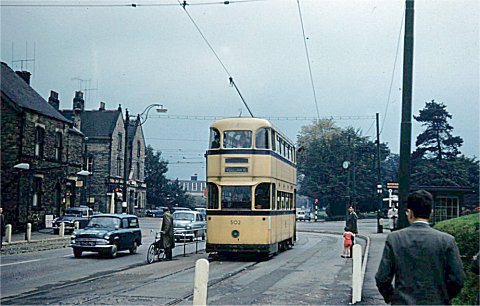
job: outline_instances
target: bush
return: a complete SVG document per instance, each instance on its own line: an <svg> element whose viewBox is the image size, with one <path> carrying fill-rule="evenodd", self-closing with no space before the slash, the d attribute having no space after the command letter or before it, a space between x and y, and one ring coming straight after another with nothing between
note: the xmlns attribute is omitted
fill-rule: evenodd
<svg viewBox="0 0 480 306"><path fill-rule="evenodd" d="M466 275L464 287L460 293L452 302L452 304L459 305L476 305L479 292L479 277L472 272L471 271L471 265L472 257L479 252L479 237L480 215L479 213L443 221L438 223L433 227L439 230L448 233L453 236L454 236L461 255Z"/></svg>

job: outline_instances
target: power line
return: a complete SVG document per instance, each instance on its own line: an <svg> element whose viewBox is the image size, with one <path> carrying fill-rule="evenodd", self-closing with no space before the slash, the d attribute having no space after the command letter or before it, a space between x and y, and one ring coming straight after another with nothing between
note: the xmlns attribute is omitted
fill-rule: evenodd
<svg viewBox="0 0 480 306"><path fill-rule="evenodd" d="M253 117L254 117L251 111L237 86L228 70L212 46L206 38L204 34L202 32L197 24L187 10L186 7L188 5L187 1L183 1L183 3L182 3L178 0L179 4L183 7L184 11L187 15L205 42L217 59L225 71L229 78L230 85L234 87L239 95L243 103L249 112L252 118Z"/></svg>
<svg viewBox="0 0 480 306"><path fill-rule="evenodd" d="M306 39L302 14L300 5L299 0L297 0L297 4L299 13L300 20L302 31L304 44L309 72L310 79L315 103L317 115L318 119L320 119L319 111L314 82L313 77L310 60L307 44Z"/></svg>
<svg viewBox="0 0 480 306"><path fill-rule="evenodd" d="M59 3L52 4L44 3L39 4L13 3L6 3L4 2L0 4L1 7L134 7L132 8L141 7L168 7L177 6L180 4L168 3L130 3L118 4L110 3L106 4L92 3L87 4ZM239 0L235 1L218 1L212 2L188 3L180 3L181 6L187 5L190 6L216 5L225 5L241 3L256 2L265 1L267 0Z"/></svg>
<svg viewBox="0 0 480 306"><path fill-rule="evenodd" d="M397 42L397 48L393 67L392 72L391 79L388 96L385 110L382 123L382 126L380 130L380 134L382 134L387 115L388 108L390 103L390 99L393 85L393 83L395 72L398 56L400 46L401 36L403 25L404 18L405 14L405 10L403 10L403 11L400 28L398 37Z"/></svg>
<svg viewBox="0 0 480 306"><path fill-rule="evenodd" d="M357 115L355 116L336 116L314 117L305 116L279 117L261 117L273 121L309 121L325 119L338 120L366 120L375 119L375 116L368 115L362 116ZM169 119L178 120L205 120L209 121L223 119L227 116L209 116L187 115L150 115L149 118Z"/></svg>

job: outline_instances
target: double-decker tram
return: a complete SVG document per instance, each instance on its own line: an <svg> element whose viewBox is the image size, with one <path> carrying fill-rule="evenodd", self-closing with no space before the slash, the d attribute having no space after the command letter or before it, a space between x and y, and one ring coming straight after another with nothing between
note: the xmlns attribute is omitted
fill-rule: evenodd
<svg viewBox="0 0 480 306"><path fill-rule="evenodd" d="M293 246L296 234L295 225L296 165L296 153L294 144L278 131L268 120L256 118L227 118L215 122L211 125L209 149L206 154L207 164L207 238L206 251L220 253L257 253L270 255Z"/></svg>

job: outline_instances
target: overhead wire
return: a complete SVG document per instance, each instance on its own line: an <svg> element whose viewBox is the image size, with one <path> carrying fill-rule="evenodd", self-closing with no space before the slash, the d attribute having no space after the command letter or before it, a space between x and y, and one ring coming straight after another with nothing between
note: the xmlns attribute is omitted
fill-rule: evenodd
<svg viewBox="0 0 480 306"><path fill-rule="evenodd" d="M395 73L397 62L399 51L401 39L401 35L403 27L405 14L405 8L403 11L399 33L397 41L397 45L394 63L392 71L391 79L390 83L388 96L381 127L379 134L381 135L382 134L386 119L389 106L390 102L391 95Z"/></svg>
<svg viewBox="0 0 480 306"><path fill-rule="evenodd" d="M306 38L303 20L300 4L300 0L297 0L297 4L299 13L300 20L302 31L303 38L306 56L308 67L311 84L316 108L316 111L318 119L320 119L319 111L316 93L315 86L313 78L312 70L310 60Z"/></svg>
<svg viewBox="0 0 480 306"><path fill-rule="evenodd" d="M53 4L43 3L39 4L13 3L5 3L6 2L0 3L0 6L5 7L135 7L157 7L178 6L178 4L170 3L130 3L120 4L108 3L104 4L94 3L85 4L77 3L79 4L71 3L57 3ZM234 0L232 1L218 1L193 3L189 3L186 5L192 6L215 5L227 5L237 3L243 3L254 2L267 1L265 0Z"/></svg>
<svg viewBox="0 0 480 306"><path fill-rule="evenodd" d="M243 103L252 117L254 117L253 114L250 109L239 89L233 79L233 78L223 62L218 55L203 33L186 8L189 4L185 1L181 2L182 1L178 0L179 4L183 7L184 11L187 15L190 20L194 25L197 30L198 31L205 42L217 59L227 74L229 78L230 85L234 87L239 95Z"/></svg>

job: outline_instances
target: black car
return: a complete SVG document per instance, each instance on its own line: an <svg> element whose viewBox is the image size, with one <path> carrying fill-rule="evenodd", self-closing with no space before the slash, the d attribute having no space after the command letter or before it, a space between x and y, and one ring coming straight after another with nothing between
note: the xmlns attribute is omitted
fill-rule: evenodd
<svg viewBox="0 0 480 306"><path fill-rule="evenodd" d="M71 245L75 257L80 257L84 251L96 252L108 255L112 258L116 257L117 253L124 250L129 250L131 254L135 254L138 248L142 243L142 237L137 216L124 214L100 214L92 217L87 225L84 229L74 231L71 237Z"/></svg>
<svg viewBox="0 0 480 306"><path fill-rule="evenodd" d="M156 210L148 210L146 213L146 215L147 217L162 218L164 214L163 209L160 209Z"/></svg>
<svg viewBox="0 0 480 306"><path fill-rule="evenodd" d="M90 219L94 214L93 210L87 206L79 206L75 207L71 207L66 209L64 215L60 217L53 220L53 233L58 235L61 223L64 223L65 229L65 233L73 232L75 229L75 222L79 222L79 229L84 228L88 223Z"/></svg>

